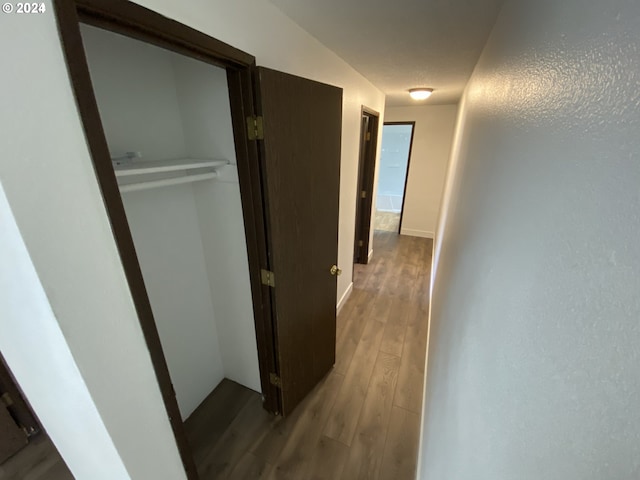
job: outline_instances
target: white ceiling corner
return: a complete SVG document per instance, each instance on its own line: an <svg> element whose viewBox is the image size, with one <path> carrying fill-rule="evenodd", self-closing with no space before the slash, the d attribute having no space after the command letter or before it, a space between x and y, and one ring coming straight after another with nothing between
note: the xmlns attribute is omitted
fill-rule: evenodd
<svg viewBox="0 0 640 480"><path fill-rule="evenodd" d="M461 96L498 14L503 0L336 0L269 0L277 7L322 43L341 57L386 94L388 106L415 105L408 95L407 89L422 86L435 88L434 94L424 104L439 104L456 103Z"/></svg>

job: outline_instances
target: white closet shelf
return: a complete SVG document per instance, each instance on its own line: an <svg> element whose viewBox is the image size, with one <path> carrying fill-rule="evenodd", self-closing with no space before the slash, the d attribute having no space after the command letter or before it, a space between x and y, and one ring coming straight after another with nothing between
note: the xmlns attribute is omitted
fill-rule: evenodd
<svg viewBox="0 0 640 480"><path fill-rule="evenodd" d="M133 162L123 165L114 165L114 168L116 177L121 177L159 173L209 168L217 168L229 164L228 160L213 160L209 159L205 160L195 159L180 159L178 160L146 161Z"/></svg>
<svg viewBox="0 0 640 480"><path fill-rule="evenodd" d="M166 179L120 185L119 188L122 193L134 191L144 190L166 186L177 185L216 178L219 176L215 171L213 172L193 175L189 175L181 177L177 177Z"/></svg>

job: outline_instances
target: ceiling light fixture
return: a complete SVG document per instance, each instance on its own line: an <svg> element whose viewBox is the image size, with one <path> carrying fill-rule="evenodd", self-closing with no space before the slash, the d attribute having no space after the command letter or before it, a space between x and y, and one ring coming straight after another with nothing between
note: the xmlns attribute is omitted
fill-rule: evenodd
<svg viewBox="0 0 640 480"><path fill-rule="evenodd" d="M417 100L424 100L428 98L433 92L433 88L413 88L409 90L409 93L412 99Z"/></svg>

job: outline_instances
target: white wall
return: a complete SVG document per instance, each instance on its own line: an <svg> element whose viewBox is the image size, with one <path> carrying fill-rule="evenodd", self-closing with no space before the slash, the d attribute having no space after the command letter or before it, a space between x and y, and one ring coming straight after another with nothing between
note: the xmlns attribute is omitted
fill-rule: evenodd
<svg viewBox="0 0 640 480"><path fill-rule="evenodd" d="M578 0L529 2L507 1L466 91L461 110L445 202L437 238L420 471L421 479L528 480L548 479L567 480L636 479L640 474L640 349L640 255L637 248L640 235L640 54L640 2L621 0L607 2Z"/></svg>
<svg viewBox="0 0 640 480"><path fill-rule="evenodd" d="M242 208L236 162L228 88L225 71L192 59L175 55L174 62L177 88L184 128L188 155L194 158L219 158L229 160L232 164L219 170L220 177L212 182L200 182L193 184L193 189L211 295L215 311L220 351L225 377L231 379L256 391L261 391L256 338Z"/></svg>
<svg viewBox="0 0 640 480"><path fill-rule="evenodd" d="M93 407L86 396L74 408L85 411L96 409L130 478L179 480L185 477L149 356L113 238L84 137L63 58L53 12L49 9L48 13L25 18L14 14L2 17L0 62L9 74L2 76L0 134L3 152L0 161L0 178L25 244L73 359L93 401ZM88 474L76 467L87 461L87 450L118 468L103 440L86 436L77 439L70 424L65 431L51 437L79 480L97 478L96 469ZM10 366L29 361L38 374L18 369L17 380L24 387L46 372L47 376L63 378L73 375L67 366L33 355L30 348L13 353ZM28 398L48 430L56 430L54 415L64 418L63 407L52 403L50 394L29 388ZM11 327L13 339L30 346L34 333ZM118 480L128 478L123 474L105 467L104 474ZM3 271L16 278L18 266L2 264ZM55 409L55 414L43 412L43 403ZM25 322L32 321L26 313L20 319Z"/></svg>
<svg viewBox="0 0 640 480"><path fill-rule="evenodd" d="M220 351L220 340L216 324L218 314L213 307L193 190L190 185L178 185L156 189L130 192L123 195L123 200L158 330L183 419L187 418L224 377L224 366Z"/></svg>
<svg viewBox="0 0 640 480"><path fill-rule="evenodd" d="M225 159L236 164L235 149L229 99L229 93L225 70L185 56L171 53L173 70L185 141L186 152L190 158L216 158Z"/></svg>
<svg viewBox="0 0 640 480"><path fill-rule="evenodd" d="M26 19L16 15L2 17L0 60L5 71L1 96L3 108L0 120L3 154L0 164L0 177L32 260L73 357L108 432L131 478L143 480L151 478L177 480L185 477L111 231L92 167L64 63L53 11ZM143 5L256 55L259 64L341 86L345 89L344 104L340 220L340 265L345 273L339 278L338 296L349 287L352 258L361 103L383 113L384 95L344 62L297 26L265 0L231 0L180 2L165 0L146 0ZM78 452L57 442L62 456L71 465L77 458ZM102 446L92 442L87 448L102 452Z"/></svg>
<svg viewBox="0 0 640 480"><path fill-rule="evenodd" d="M0 281L0 350L15 376L21 379L20 387L31 400L31 405L38 413L39 419L46 427L48 435L65 454L67 465L76 478L91 478L108 480L129 478L124 465L117 452L77 367L34 268L7 201L3 188L0 183Z"/></svg>
<svg viewBox="0 0 640 480"><path fill-rule="evenodd" d="M185 157L186 147L175 83L172 53L151 45L91 26L81 25L82 35L95 93L105 133L112 156L120 156L129 151L140 151L143 156L142 160L161 160Z"/></svg>
<svg viewBox="0 0 640 480"><path fill-rule="evenodd" d="M388 107L385 113L385 122L416 121L407 183L401 234L434 238L453 140L458 106L453 104L428 106Z"/></svg>

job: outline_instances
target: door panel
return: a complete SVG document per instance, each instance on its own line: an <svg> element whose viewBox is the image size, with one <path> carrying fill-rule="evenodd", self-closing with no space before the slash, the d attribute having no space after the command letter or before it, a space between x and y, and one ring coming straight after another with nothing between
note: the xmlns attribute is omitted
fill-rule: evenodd
<svg viewBox="0 0 640 480"><path fill-rule="evenodd" d="M368 256L363 255L364 247L364 233L363 228L365 212L363 207L364 199L361 194L362 190L367 190L366 183L364 179L366 162L367 158L366 154L367 134L369 131L369 116L363 113L361 117L360 151L358 167L358 181L356 205L356 216L354 242L354 263L367 263L366 259Z"/></svg>
<svg viewBox="0 0 640 480"><path fill-rule="evenodd" d="M370 247L369 246L372 209L374 178L379 114L363 106L362 112L360 154L359 164L356 217L356 229L354 253L354 263L368 264ZM362 192L365 192L363 197Z"/></svg>
<svg viewBox="0 0 640 480"><path fill-rule="evenodd" d="M281 410L286 416L331 368L335 361L335 327L336 277L330 274L331 266L337 263L340 154L341 144L342 89L264 68L258 68L258 102L264 124L264 138L261 149L270 268L275 274L275 286L272 290L274 314L275 348L281 382Z"/></svg>
<svg viewBox="0 0 640 480"><path fill-rule="evenodd" d="M33 432L37 431L37 424L34 418L31 414L16 386L4 362L4 358L0 354L0 464L25 446L29 440L25 431ZM24 430L17 424L21 423Z"/></svg>
<svg viewBox="0 0 640 480"><path fill-rule="evenodd" d="M0 465L8 458L24 447L27 443L27 437L23 431L19 428L3 404L0 401Z"/></svg>

